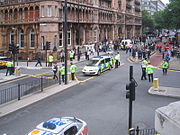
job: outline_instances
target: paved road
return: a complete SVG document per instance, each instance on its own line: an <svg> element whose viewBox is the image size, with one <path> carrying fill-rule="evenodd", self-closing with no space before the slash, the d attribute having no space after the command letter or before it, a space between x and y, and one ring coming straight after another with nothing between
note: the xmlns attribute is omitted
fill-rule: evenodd
<svg viewBox="0 0 180 135"><path fill-rule="evenodd" d="M125 56L127 55L122 55L125 65L119 68L105 73L86 82L73 87L53 96L20 110L13 113L0 119L0 135L7 132L7 135L17 135L24 134L31 130L39 123L48 119L52 117L65 116L75 116L83 119L88 123L89 131L89 135L123 135L127 134L128 108L128 101L125 97L126 91L125 86L129 79L128 77L129 67L130 64L126 61ZM134 76L138 84L136 95L136 100L133 104L133 125L136 126L138 125L143 128L148 127L154 127L154 112L156 108L169 104L171 102L177 101L179 99L157 96L153 96L148 94L148 89L153 85L147 81L141 81L140 78L141 70L139 64L134 64ZM160 78L160 85L169 86L180 87L179 81L180 77L177 72L169 72L167 76L163 76L162 71L156 70L155 72L155 76Z"/></svg>

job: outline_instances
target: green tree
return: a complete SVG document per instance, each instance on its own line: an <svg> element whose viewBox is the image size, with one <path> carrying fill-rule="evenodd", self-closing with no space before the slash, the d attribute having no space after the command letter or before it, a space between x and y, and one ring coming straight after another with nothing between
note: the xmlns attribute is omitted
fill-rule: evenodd
<svg viewBox="0 0 180 135"><path fill-rule="evenodd" d="M155 29L156 29L160 30L164 28L164 11L157 11L159 12L155 12L153 16L154 21L154 25Z"/></svg>
<svg viewBox="0 0 180 135"><path fill-rule="evenodd" d="M142 24L143 32L148 32L153 31L154 27L154 22L152 16L148 11L144 10L142 12Z"/></svg>
<svg viewBox="0 0 180 135"><path fill-rule="evenodd" d="M173 1L172 1L164 11L163 13L164 23L164 27L168 29L170 28L179 29L180 29L180 0L175 0Z"/></svg>

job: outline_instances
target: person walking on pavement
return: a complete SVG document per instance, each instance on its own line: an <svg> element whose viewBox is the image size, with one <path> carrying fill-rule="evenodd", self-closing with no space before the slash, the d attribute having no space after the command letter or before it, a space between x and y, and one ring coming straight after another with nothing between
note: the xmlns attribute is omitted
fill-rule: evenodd
<svg viewBox="0 0 180 135"><path fill-rule="evenodd" d="M74 80L75 80L75 74L77 67L78 66L74 65L71 61L70 71L71 75L71 79Z"/></svg>
<svg viewBox="0 0 180 135"><path fill-rule="evenodd" d="M149 62L146 68L146 72L148 75L149 82L151 82L152 81L153 83L153 77L154 69L155 67L149 64L151 63Z"/></svg>
<svg viewBox="0 0 180 135"><path fill-rule="evenodd" d="M6 64L7 69L6 73L6 77L7 76L9 72L9 75L12 75L13 70L12 72L13 68L12 70L13 66L13 62L12 61L8 61Z"/></svg>
<svg viewBox="0 0 180 135"><path fill-rule="evenodd" d="M48 67L52 67L52 64L54 60L54 58L51 53L48 57Z"/></svg>
<svg viewBox="0 0 180 135"><path fill-rule="evenodd" d="M58 67L56 63L55 63L52 68L54 74L53 75L53 79L57 79L58 81L57 70L58 72Z"/></svg>
<svg viewBox="0 0 180 135"><path fill-rule="evenodd" d="M38 56L37 58L37 62L35 66L36 67L39 63L42 68L41 60L41 56Z"/></svg>
<svg viewBox="0 0 180 135"><path fill-rule="evenodd" d="M62 82L65 82L65 67L63 63L61 67L59 70L62 80Z"/></svg>
<svg viewBox="0 0 180 135"><path fill-rule="evenodd" d="M161 64L163 71L163 75L166 75L167 74L167 70L169 67L169 65L167 61L165 59Z"/></svg>
<svg viewBox="0 0 180 135"><path fill-rule="evenodd" d="M118 51L117 54L115 56L115 68L119 68L117 67L120 66L120 55Z"/></svg>
<svg viewBox="0 0 180 135"><path fill-rule="evenodd" d="M145 79L146 80L147 80L146 75L146 68L148 64L147 58L145 58L142 62L141 69L142 67L142 73L141 80Z"/></svg>

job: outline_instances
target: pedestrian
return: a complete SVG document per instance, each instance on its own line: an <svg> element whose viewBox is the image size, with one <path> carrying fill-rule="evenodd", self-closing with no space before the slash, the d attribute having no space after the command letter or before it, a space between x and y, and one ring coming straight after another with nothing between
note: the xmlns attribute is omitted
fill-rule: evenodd
<svg viewBox="0 0 180 135"><path fill-rule="evenodd" d="M141 80L145 79L146 80L147 80L146 75L146 68L148 64L147 58L145 58L142 62L141 66L142 70L142 73Z"/></svg>
<svg viewBox="0 0 180 135"><path fill-rule="evenodd" d="M54 74L53 75L53 79L57 79L58 81L58 77L57 74L58 68L57 63L55 63L52 68Z"/></svg>
<svg viewBox="0 0 180 135"><path fill-rule="evenodd" d="M168 52L165 58L165 62L166 60L169 64L170 59L170 56Z"/></svg>
<svg viewBox="0 0 180 135"><path fill-rule="evenodd" d="M81 53L80 49L77 53L77 60L80 61Z"/></svg>
<svg viewBox="0 0 180 135"><path fill-rule="evenodd" d="M42 68L41 60L41 56L38 56L37 58L37 62L35 66L37 66L39 63Z"/></svg>
<svg viewBox="0 0 180 135"><path fill-rule="evenodd" d="M115 57L115 68L119 68L117 67L120 66L120 55L118 51Z"/></svg>
<svg viewBox="0 0 180 135"><path fill-rule="evenodd" d="M71 75L71 79L74 80L75 80L75 73L77 69L77 66L75 65L71 62L70 71Z"/></svg>
<svg viewBox="0 0 180 135"><path fill-rule="evenodd" d="M52 64L54 60L54 58L51 53L48 57L48 67L52 67Z"/></svg>
<svg viewBox="0 0 180 135"><path fill-rule="evenodd" d="M9 72L9 75L12 75L12 71L13 63L12 61L8 61L6 64L7 69L6 72L6 77L8 74Z"/></svg>
<svg viewBox="0 0 180 135"><path fill-rule="evenodd" d="M61 50L60 54L60 58L61 60L59 61L64 62L65 56L65 54L63 50Z"/></svg>
<svg viewBox="0 0 180 135"><path fill-rule="evenodd" d="M163 75L166 75L167 74L167 70L169 67L169 65L167 61L165 59L161 64L163 71Z"/></svg>
<svg viewBox="0 0 180 135"><path fill-rule="evenodd" d="M155 67L149 64L151 63L149 62L146 68L146 72L148 75L149 82L151 82L152 81L153 83L153 77L154 69Z"/></svg>
<svg viewBox="0 0 180 135"><path fill-rule="evenodd" d="M59 70L60 75L62 79L62 82L65 82L65 67L63 63L61 67Z"/></svg>
<svg viewBox="0 0 180 135"><path fill-rule="evenodd" d="M91 51L92 50L88 49L87 54L87 60L89 60L89 57L91 53Z"/></svg>

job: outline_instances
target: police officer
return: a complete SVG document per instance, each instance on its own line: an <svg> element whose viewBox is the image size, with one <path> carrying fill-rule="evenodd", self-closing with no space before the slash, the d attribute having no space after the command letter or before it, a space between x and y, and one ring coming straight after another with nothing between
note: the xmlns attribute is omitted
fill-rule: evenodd
<svg viewBox="0 0 180 135"><path fill-rule="evenodd" d="M169 67L169 65L167 61L165 59L161 64L163 71L163 75L166 75L167 74L167 70Z"/></svg>
<svg viewBox="0 0 180 135"><path fill-rule="evenodd" d="M71 75L71 79L74 80L75 80L75 74L77 67L78 66L74 65L71 61L70 71Z"/></svg>
<svg viewBox="0 0 180 135"><path fill-rule="evenodd" d="M145 58L142 62L141 66L142 70L142 73L141 80L145 79L146 80L147 80L146 75L146 68L148 64L147 58Z"/></svg>
<svg viewBox="0 0 180 135"><path fill-rule="evenodd" d="M6 64L7 69L6 73L6 77L7 76L9 72L9 75L12 75L13 71L12 70L13 66L13 62L12 61L8 61Z"/></svg>
<svg viewBox="0 0 180 135"><path fill-rule="evenodd" d="M59 70L61 77L63 82L65 82L65 67L63 63L62 66Z"/></svg>
<svg viewBox="0 0 180 135"><path fill-rule="evenodd" d="M120 66L120 55L118 51L115 57L115 68L119 68L117 67Z"/></svg>
<svg viewBox="0 0 180 135"><path fill-rule="evenodd" d="M71 50L69 55L70 57L70 61L72 61L74 57L74 52L75 51Z"/></svg>
<svg viewBox="0 0 180 135"><path fill-rule="evenodd" d="M149 64L151 63L149 62L146 68L146 73L148 74L149 82L151 82L152 81L153 83L153 77L154 69L155 67Z"/></svg>
<svg viewBox="0 0 180 135"><path fill-rule="evenodd" d="M54 60L54 57L50 54L48 57L48 67L52 67L52 64Z"/></svg>

